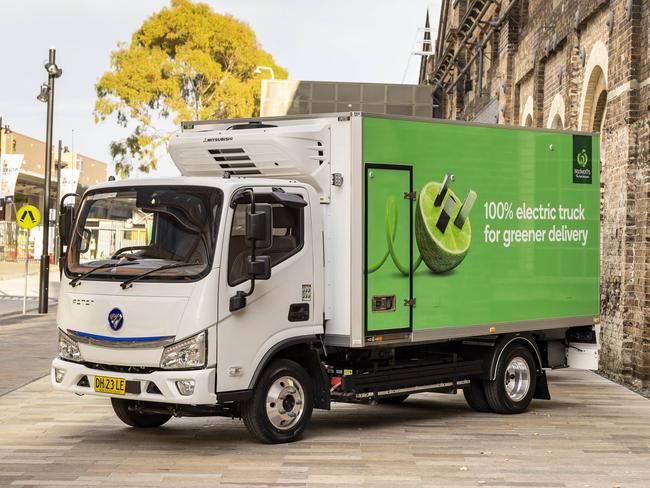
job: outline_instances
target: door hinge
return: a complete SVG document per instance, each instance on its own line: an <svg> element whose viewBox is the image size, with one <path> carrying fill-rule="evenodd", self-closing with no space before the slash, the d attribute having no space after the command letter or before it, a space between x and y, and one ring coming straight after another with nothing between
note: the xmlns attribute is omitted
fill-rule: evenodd
<svg viewBox="0 0 650 488"><path fill-rule="evenodd" d="M416 191L411 191L409 192L404 192L404 199L413 200L413 201L416 200Z"/></svg>
<svg viewBox="0 0 650 488"><path fill-rule="evenodd" d="M415 308L416 304L416 298L413 298L409 299L404 299L404 306L409 306L407 307Z"/></svg>

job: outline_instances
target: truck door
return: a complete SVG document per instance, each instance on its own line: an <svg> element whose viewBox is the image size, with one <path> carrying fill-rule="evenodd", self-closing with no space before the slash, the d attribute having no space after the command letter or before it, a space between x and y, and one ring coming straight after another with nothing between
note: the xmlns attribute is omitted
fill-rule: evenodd
<svg viewBox="0 0 650 488"><path fill-rule="evenodd" d="M414 197L412 185L412 166L397 165L365 163L365 317L366 335L374 335L395 332L407 332L412 330L412 309L413 221Z"/></svg>
<svg viewBox="0 0 650 488"><path fill-rule="evenodd" d="M217 356L217 392L247 389L257 367L272 347L300 336L315 335L315 322L322 323L322 305L319 305L321 317L317 317L314 297L311 291L314 287L314 241L312 234L311 204L308 191L302 188L286 187L284 191L301 196L309 205L300 208L284 206L272 198L272 188L255 188L255 202L273 204L273 233L272 248L255 253L269 256L271 261L271 277L267 280L256 280L253 294L247 298L247 305L241 310L229 312L229 300L238 290L246 291L250 289L251 282L247 274L246 261L250 253L250 247L245 238L246 211L250 203L238 203L237 197L226 206L223 249L221 259Z"/></svg>

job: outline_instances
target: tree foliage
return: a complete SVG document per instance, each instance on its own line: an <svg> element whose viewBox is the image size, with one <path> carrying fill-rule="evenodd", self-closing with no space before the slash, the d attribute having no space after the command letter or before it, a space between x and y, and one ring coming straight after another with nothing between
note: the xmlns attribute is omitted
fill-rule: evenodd
<svg viewBox="0 0 650 488"><path fill-rule="evenodd" d="M277 78L286 78L288 72L276 65L272 56L261 48L252 29L232 16L216 14L208 5L187 0L171 0L171 5L147 19L133 35L130 44L119 43L117 50L111 53L110 70L104 73L96 85L97 97L94 114L97 122L113 117L131 133L124 139L112 142L110 148L117 174L127 178L136 164L139 170L145 172L155 169L171 135L170 127L176 127L184 121L258 116L260 92L260 74L255 73L257 66L270 66Z"/></svg>

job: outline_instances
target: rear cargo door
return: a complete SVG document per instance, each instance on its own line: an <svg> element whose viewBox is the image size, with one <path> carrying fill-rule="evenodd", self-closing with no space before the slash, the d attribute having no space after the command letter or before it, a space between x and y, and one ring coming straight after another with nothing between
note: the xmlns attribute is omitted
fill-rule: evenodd
<svg viewBox="0 0 650 488"><path fill-rule="evenodd" d="M409 332L412 328L412 304L413 226L414 195L412 186L412 166L403 165L366 163L365 168L365 327L367 336L396 332Z"/></svg>

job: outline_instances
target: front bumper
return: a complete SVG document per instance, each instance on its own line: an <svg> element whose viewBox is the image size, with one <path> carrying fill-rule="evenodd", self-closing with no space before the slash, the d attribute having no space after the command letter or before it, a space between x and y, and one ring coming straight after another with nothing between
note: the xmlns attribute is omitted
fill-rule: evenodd
<svg viewBox="0 0 650 488"><path fill-rule="evenodd" d="M210 368L197 370L175 371L154 371L150 373L127 373L93 369L84 365L55 358L52 363L51 378L53 389L81 394L91 394L99 396L121 398L133 400L178 404L199 405L214 405L217 401L215 391L215 368ZM106 376L140 382L140 394L127 393L123 395L118 395L95 392L93 387L95 376ZM194 380L195 384L194 391L191 395L182 396L175 383L180 380ZM55 368L66 371L61 382L57 382L55 376ZM151 393L147 392L149 385L152 381L161 393ZM87 377L89 386L79 386L78 384L85 375Z"/></svg>

